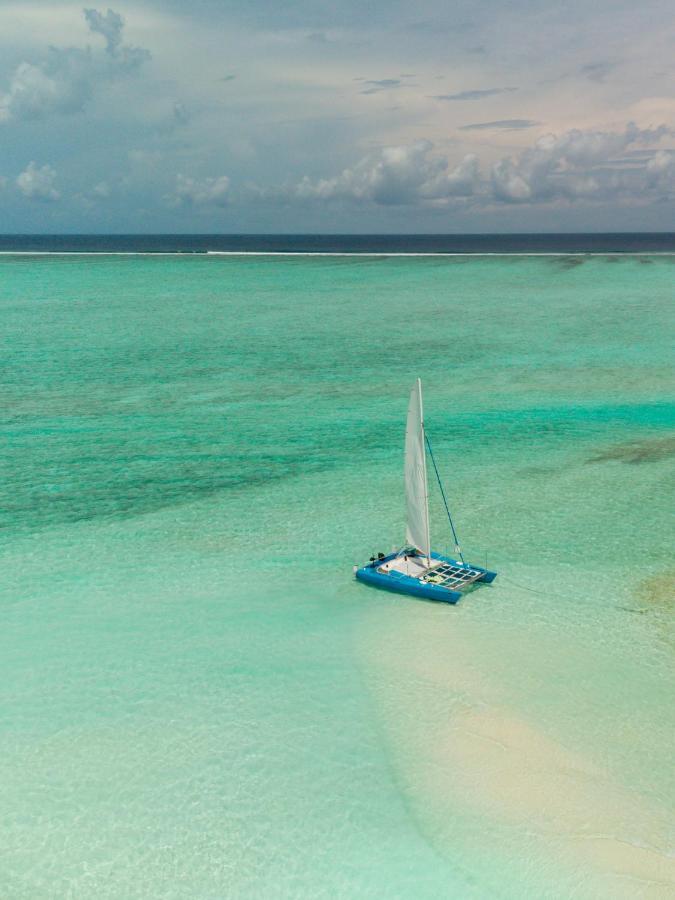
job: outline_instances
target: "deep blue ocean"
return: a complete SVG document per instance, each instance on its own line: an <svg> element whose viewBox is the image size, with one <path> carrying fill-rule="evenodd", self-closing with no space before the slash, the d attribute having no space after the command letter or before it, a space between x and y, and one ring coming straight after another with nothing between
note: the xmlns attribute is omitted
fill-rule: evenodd
<svg viewBox="0 0 675 900"><path fill-rule="evenodd" d="M675 232L663 233L525 234L412 234L326 235L234 234L86 235L82 234L52 235L0 235L0 252L50 251L109 252L170 252L203 253L210 251L325 253L592 253L618 252L633 253L675 252Z"/></svg>

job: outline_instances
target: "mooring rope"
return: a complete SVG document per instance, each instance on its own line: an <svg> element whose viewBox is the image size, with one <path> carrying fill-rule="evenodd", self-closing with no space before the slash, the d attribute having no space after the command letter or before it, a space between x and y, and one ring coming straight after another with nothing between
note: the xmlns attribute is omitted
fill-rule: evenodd
<svg viewBox="0 0 675 900"><path fill-rule="evenodd" d="M500 582L504 582L522 590L525 590L537 595L551 597L565 601L569 599L569 595L566 596L547 589L546 591L523 584L499 572L498 577Z"/></svg>

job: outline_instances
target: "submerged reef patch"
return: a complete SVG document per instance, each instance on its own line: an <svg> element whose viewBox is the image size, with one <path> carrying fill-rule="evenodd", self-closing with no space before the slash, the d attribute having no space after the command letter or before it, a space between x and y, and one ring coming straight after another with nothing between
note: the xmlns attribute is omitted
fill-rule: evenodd
<svg viewBox="0 0 675 900"><path fill-rule="evenodd" d="M617 461L629 464L637 464L660 461L675 456L675 435L662 438L654 438L641 441L636 441L615 445L598 452L586 460L587 463L593 463L611 461Z"/></svg>
<svg viewBox="0 0 675 900"><path fill-rule="evenodd" d="M644 606L650 609L665 611L675 608L675 569L673 569L650 577L642 581L638 589L638 596Z"/></svg>
<svg viewBox="0 0 675 900"><path fill-rule="evenodd" d="M586 260L583 256L573 256L562 256L553 258L554 267L564 271L575 269L583 265Z"/></svg>

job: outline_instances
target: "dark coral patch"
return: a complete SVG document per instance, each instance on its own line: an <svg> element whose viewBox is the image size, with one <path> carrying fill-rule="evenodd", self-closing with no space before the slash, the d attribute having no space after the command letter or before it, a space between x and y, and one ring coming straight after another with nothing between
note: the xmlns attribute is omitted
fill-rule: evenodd
<svg viewBox="0 0 675 900"><path fill-rule="evenodd" d="M670 436L663 438L656 438L648 440L631 442L613 446L599 452L587 459L587 463L593 463L611 461L617 461L629 464L639 464L660 461L675 456L675 436Z"/></svg>

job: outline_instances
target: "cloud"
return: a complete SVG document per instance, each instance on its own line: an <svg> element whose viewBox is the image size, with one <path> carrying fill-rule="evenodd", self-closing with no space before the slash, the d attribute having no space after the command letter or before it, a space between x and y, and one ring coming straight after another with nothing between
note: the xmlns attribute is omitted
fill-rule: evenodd
<svg viewBox="0 0 675 900"><path fill-rule="evenodd" d="M360 92L363 94L372 94L386 90L396 89L402 85L401 79L385 78L387 79L371 80L364 80L364 84L370 87Z"/></svg>
<svg viewBox="0 0 675 900"><path fill-rule="evenodd" d="M173 103L172 114L174 124L185 125L190 122L190 114L184 103L177 101Z"/></svg>
<svg viewBox="0 0 675 900"><path fill-rule="evenodd" d="M509 93L519 90L515 87L508 87L500 88L496 87L494 88L462 91L462 92L451 94L434 95L433 99L445 101L466 101L480 99L505 93Z"/></svg>
<svg viewBox="0 0 675 900"><path fill-rule="evenodd" d="M528 180L526 176L520 172L518 167L511 159L505 158L494 164L492 170L492 184L495 196L501 200L517 202L531 199L533 193Z"/></svg>
<svg viewBox="0 0 675 900"><path fill-rule="evenodd" d="M646 169L646 177L649 185L667 191L675 189L675 151L671 150L660 150L647 162Z"/></svg>
<svg viewBox="0 0 675 900"><path fill-rule="evenodd" d="M52 114L69 114L81 111L92 98L98 85L135 72L151 57L148 50L122 44L123 18L109 9L105 15L93 9L85 9L84 14L91 32L103 36L106 42L104 53L91 48L63 47L50 47L45 57L37 63L23 61L14 69L7 92L0 93L0 121L44 118Z"/></svg>
<svg viewBox="0 0 675 900"><path fill-rule="evenodd" d="M496 202L526 204L549 204L556 201L587 203L601 201L652 201L675 195L675 151L646 149L674 131L665 125L642 129L630 122L621 132L574 129L559 135L546 134L515 157L505 157L492 164L487 177L481 178L479 160L475 155L467 155L453 167L446 157L435 153L431 141L422 140L406 145L387 147L368 155L335 176L317 179L306 176L298 182L276 190L252 188L251 194L262 200L310 201L368 203L384 206L444 207L470 197L472 207L491 206Z"/></svg>
<svg viewBox="0 0 675 900"><path fill-rule="evenodd" d="M159 150L133 148L129 150L127 155L132 168L137 171L142 173L151 171L159 166L163 160L163 153Z"/></svg>
<svg viewBox="0 0 675 900"><path fill-rule="evenodd" d="M70 113L80 111L91 97L90 56L89 52L75 49L59 50L51 47L47 59L38 66L24 61L18 65L13 74L8 91L0 97L0 121L12 119L36 119L52 113Z"/></svg>
<svg viewBox="0 0 675 900"><path fill-rule="evenodd" d="M469 154L453 169L448 169L447 158L432 155L433 145L430 141L422 140L409 145L387 147L364 158L351 168L347 168L333 178L313 180L306 177L289 191L293 197L301 199L346 199L371 202L381 205L398 205L420 203L438 203L453 197L465 197L473 194L478 177L478 163L475 156Z"/></svg>
<svg viewBox="0 0 675 900"><path fill-rule="evenodd" d="M626 165L616 164L614 158L625 151L632 145L654 143L673 131L664 125L654 129L640 129L633 123L628 124L623 132L607 132L575 129L558 136L550 134L541 137L515 159L507 157L494 164L491 173L491 186L495 198L507 202L544 201L562 197L569 200L586 199L615 199L622 196L640 197L647 189L660 188L664 190L672 182L673 164L671 152L658 151L649 159L643 157L642 166L633 159Z"/></svg>
<svg viewBox="0 0 675 900"><path fill-rule="evenodd" d="M581 67L579 71L581 75L595 82L604 82L609 73L616 68L616 63L606 61L587 64Z"/></svg>
<svg viewBox="0 0 675 900"><path fill-rule="evenodd" d="M111 195L111 189L109 185L106 181L101 181L95 185L91 192L93 196L99 199L108 199Z"/></svg>
<svg viewBox="0 0 675 900"><path fill-rule="evenodd" d="M480 123L476 123L460 126L460 130L470 131L479 130L521 130L530 128L542 124L536 120L522 119L507 119L505 120L500 120Z"/></svg>
<svg viewBox="0 0 675 900"><path fill-rule="evenodd" d="M106 39L106 51L115 56L121 44L123 26L124 22L122 16L109 8L105 15L93 8L85 8L83 12L91 32L100 34Z"/></svg>
<svg viewBox="0 0 675 900"><path fill-rule="evenodd" d="M53 186L56 178L56 172L48 163L39 168L32 160L24 171L20 173L16 180L17 187L25 197L45 202L56 201L60 196L60 192Z"/></svg>
<svg viewBox="0 0 675 900"><path fill-rule="evenodd" d="M435 36L456 33L463 33L471 29L469 22L459 22L455 21L451 23L443 22L437 19L432 19L406 23L402 29L407 32L418 32L424 35L431 34Z"/></svg>
<svg viewBox="0 0 675 900"><path fill-rule="evenodd" d="M180 174L176 176L176 184L174 193L168 199L171 205L178 206L205 206L209 205L224 206L228 204L230 180L227 176L209 177L200 180Z"/></svg>
<svg viewBox="0 0 675 900"><path fill-rule="evenodd" d="M106 54L114 60L114 66L109 70L111 75L134 71L151 58L150 50L143 48L122 44L124 21L123 17L109 8L105 15L94 9L84 9L83 11L91 32L103 36L106 42Z"/></svg>

